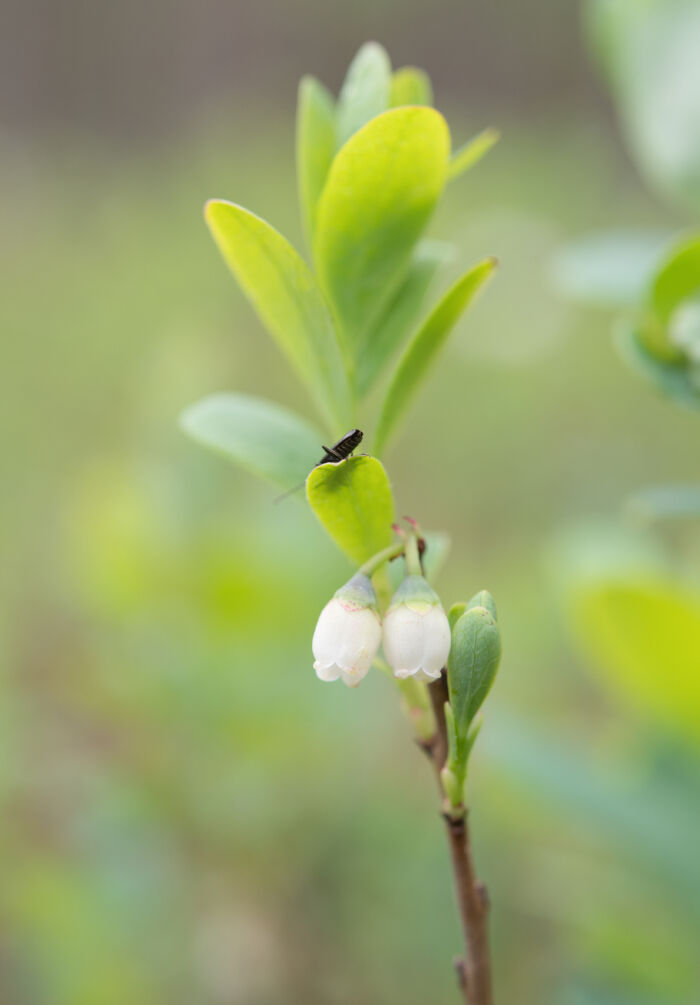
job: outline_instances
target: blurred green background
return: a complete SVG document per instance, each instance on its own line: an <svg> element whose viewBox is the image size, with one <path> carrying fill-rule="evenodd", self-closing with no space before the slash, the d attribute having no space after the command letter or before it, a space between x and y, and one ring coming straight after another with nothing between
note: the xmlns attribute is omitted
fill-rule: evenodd
<svg viewBox="0 0 700 1005"><path fill-rule="evenodd" d="M413 1003L456 1000L450 962L460 943L432 777L402 719L391 682L374 672L357 691L319 685L311 669L310 639L319 609L350 570L298 500L273 508L274 492L187 442L176 426L180 409L213 390L258 392L306 412L309 407L218 257L200 216L207 197L233 198L269 219L301 246L292 160L296 81L308 70L335 89L360 42L377 37L395 61L428 68L458 144L486 124L500 127L504 138L486 160L452 187L431 230L460 247L459 265L497 253L501 273L462 324L388 462L399 509L453 535L453 553L438 585L446 604L488 587L499 602L505 655L470 772L477 864L491 891L497 993L501 1005L687 1005L699 1001L698 730L637 695L634 678L613 682L580 652L561 603L575 574L567 553L618 555L624 497L648 482L693 480L693 421L632 376L613 352L609 313L566 303L551 281L550 260L567 239L596 228L682 228L688 213L663 206L644 188L620 140L611 104L585 53L578 5L546 0L318 3L264 0L98 4L10 1L0 51L3 213L0 327L2 333L0 563L0 999L10 1005ZM700 540L689 522L654 534L627 528L624 547L660 551L671 576L689 578L700 557Z"/></svg>

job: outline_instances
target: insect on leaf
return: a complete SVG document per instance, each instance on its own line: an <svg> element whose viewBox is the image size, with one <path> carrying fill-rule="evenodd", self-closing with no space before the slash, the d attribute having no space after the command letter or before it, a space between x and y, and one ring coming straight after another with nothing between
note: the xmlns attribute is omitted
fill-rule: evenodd
<svg viewBox="0 0 700 1005"><path fill-rule="evenodd" d="M309 268L290 243L269 224L249 211L229 202L213 200L207 203L205 215L213 236L223 256L260 318L285 354L299 377L306 384L335 431L340 431L352 424L352 398L346 369L338 338L329 310Z"/></svg>
<svg viewBox="0 0 700 1005"><path fill-rule="evenodd" d="M381 463L374 457L359 456L334 464L323 464L313 469L308 477L306 485L307 498L317 518L340 549L353 561L360 564L392 542L392 524L395 518L393 497L387 473Z"/></svg>
<svg viewBox="0 0 700 1005"><path fill-rule="evenodd" d="M300 417L276 404L253 396L235 393L221 393L211 395L188 407L180 417L180 426L194 440L232 460L243 468L284 488L289 488L302 479L318 459L321 434Z"/></svg>
<svg viewBox="0 0 700 1005"><path fill-rule="evenodd" d="M349 344L357 357L357 344L367 330L375 325L406 274L413 251L444 189L449 151L449 130L443 117L433 109L410 106L390 110L374 118L350 138L334 158L318 208L314 255L320 282L333 303Z"/></svg>
<svg viewBox="0 0 700 1005"><path fill-rule="evenodd" d="M305 76L300 83L298 96L296 142L296 154L299 200L308 243L312 247L317 205L336 149L336 126L334 102L332 95L320 82L311 76Z"/></svg>
<svg viewBox="0 0 700 1005"><path fill-rule="evenodd" d="M453 328L477 291L491 274L496 266L496 260L490 257L469 270L449 289L413 337L400 361L387 393L380 416L375 437L375 449L378 454L383 450L398 422Z"/></svg>
<svg viewBox="0 0 700 1005"><path fill-rule="evenodd" d="M389 57L384 48L376 42L368 42L361 47L349 67L338 99L337 119L338 131L338 146L342 146L354 133L374 117L385 111L388 107L391 87L391 66Z"/></svg>

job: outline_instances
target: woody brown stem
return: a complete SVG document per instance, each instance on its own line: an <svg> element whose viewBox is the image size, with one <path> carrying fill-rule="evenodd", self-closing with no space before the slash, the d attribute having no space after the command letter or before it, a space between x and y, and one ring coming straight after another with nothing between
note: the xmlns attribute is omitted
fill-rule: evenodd
<svg viewBox="0 0 700 1005"><path fill-rule="evenodd" d="M457 960L455 964L460 988L467 1005L493 1005L493 1000L488 929L489 902L486 887L477 880L472 858L466 808L460 807L457 811L451 808L442 814L445 820L452 865L455 893L465 942L466 958ZM444 669L441 677L428 686L436 722L436 734L424 747L434 764L441 796L445 799L440 773L447 757L447 732L443 707L449 696L446 675Z"/></svg>

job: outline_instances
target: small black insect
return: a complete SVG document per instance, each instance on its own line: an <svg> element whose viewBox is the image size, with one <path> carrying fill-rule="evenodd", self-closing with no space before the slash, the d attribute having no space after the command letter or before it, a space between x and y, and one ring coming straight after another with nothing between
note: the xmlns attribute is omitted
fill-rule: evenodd
<svg viewBox="0 0 700 1005"><path fill-rule="evenodd" d="M333 462L338 462L345 459L351 455L363 439L363 432L358 429L353 429L340 439L334 446L329 448L324 445L321 446L325 452L324 456L315 466L326 463Z"/></svg>
<svg viewBox="0 0 700 1005"><path fill-rule="evenodd" d="M351 455L363 439L363 432L358 429L352 429L346 434L335 444L331 448L322 444L322 448L325 452L323 457L317 463L314 467L327 463L337 463L346 459ZM281 501L286 497L302 488L305 483L305 480L298 485L294 487L275 499L275 504Z"/></svg>

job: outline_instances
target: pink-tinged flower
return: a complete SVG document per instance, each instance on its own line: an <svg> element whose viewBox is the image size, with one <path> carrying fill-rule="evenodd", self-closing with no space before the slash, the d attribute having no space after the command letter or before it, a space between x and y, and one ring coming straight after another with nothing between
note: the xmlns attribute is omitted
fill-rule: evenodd
<svg viewBox="0 0 700 1005"><path fill-rule="evenodd" d="M381 641L381 622L377 607L376 597L370 578L359 572L338 591L321 612L314 634L312 644L315 671L321 681L334 681L340 678L349 687L357 686L367 673L375 657Z"/></svg>
<svg viewBox="0 0 700 1005"><path fill-rule="evenodd" d="M384 654L396 677L402 679L413 677L419 681L429 681L437 679L446 664L450 649L451 639L449 623L438 596L422 576L410 574L403 582L395 594L384 620L383 639Z"/></svg>

